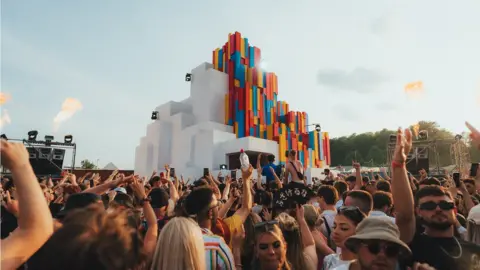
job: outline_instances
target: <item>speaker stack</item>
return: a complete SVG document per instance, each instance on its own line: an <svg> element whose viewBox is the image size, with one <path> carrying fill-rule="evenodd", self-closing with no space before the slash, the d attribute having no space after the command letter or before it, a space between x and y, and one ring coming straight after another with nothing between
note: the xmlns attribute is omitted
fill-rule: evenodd
<svg viewBox="0 0 480 270"><path fill-rule="evenodd" d="M38 148L31 147L27 147L30 163L36 175L53 175L60 174L62 170L64 159L65 153L65 149L59 149L43 147L36 147Z"/></svg>
<svg viewBox="0 0 480 270"><path fill-rule="evenodd" d="M417 175L420 170L423 169L428 173L429 173L429 151L428 147L415 147L410 153L407 157L406 166L407 170L414 175Z"/></svg>

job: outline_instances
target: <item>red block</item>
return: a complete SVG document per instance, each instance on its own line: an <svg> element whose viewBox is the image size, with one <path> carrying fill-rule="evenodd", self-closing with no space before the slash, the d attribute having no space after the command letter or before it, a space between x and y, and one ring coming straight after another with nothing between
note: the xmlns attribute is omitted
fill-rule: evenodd
<svg viewBox="0 0 480 270"><path fill-rule="evenodd" d="M273 136L273 140L277 142L279 142L279 136Z"/></svg>
<svg viewBox="0 0 480 270"><path fill-rule="evenodd" d="M279 131L278 133L279 127L279 123L277 122L276 121L273 125L273 136L279 136Z"/></svg>

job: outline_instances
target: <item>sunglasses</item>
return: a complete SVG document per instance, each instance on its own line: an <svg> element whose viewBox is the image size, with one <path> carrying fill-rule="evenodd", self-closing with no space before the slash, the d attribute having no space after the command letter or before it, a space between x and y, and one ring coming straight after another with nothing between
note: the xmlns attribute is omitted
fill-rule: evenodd
<svg viewBox="0 0 480 270"><path fill-rule="evenodd" d="M374 255L376 255L380 253L380 251L383 251L386 256L392 258L397 257L400 253L400 248L398 245L391 243L387 243L379 241L368 241L370 242L366 242L362 243L362 245L366 246L370 253Z"/></svg>
<svg viewBox="0 0 480 270"><path fill-rule="evenodd" d="M429 202L425 202L419 205L419 209L423 210L427 210L430 211L434 210L438 207L442 210L451 210L455 208L455 206L454 202L442 201L441 201L438 203L431 201L427 201Z"/></svg>
<svg viewBox="0 0 480 270"><path fill-rule="evenodd" d="M266 232L273 231L274 227L274 226L279 224L278 220L272 220L270 221L260 222L255 224L254 227L255 232Z"/></svg>

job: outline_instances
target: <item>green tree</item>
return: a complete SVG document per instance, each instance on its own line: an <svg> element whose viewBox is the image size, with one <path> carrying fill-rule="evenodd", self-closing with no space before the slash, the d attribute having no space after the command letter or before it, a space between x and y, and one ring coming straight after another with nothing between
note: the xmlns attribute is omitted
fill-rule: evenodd
<svg viewBox="0 0 480 270"><path fill-rule="evenodd" d="M359 134L354 134L337 138L332 138L330 142L331 146L331 160L332 166L338 166L340 165L347 166L351 165L351 161L356 158L357 161L366 166L377 166L386 165L387 161L387 151L390 135L397 134L395 130L384 129L374 132L370 132ZM450 148L455 136L452 132L442 128L435 122L429 121L419 121L419 131L424 130L428 132L428 142L437 142L430 145L436 145L436 151L429 150L429 159L432 167L436 166L436 160L435 152L437 153L440 167L453 164L450 152ZM415 144L420 147L423 144L414 137ZM478 156L480 161L480 152ZM426 142L424 145L429 146ZM413 130L413 126L409 127Z"/></svg>
<svg viewBox="0 0 480 270"><path fill-rule="evenodd" d="M84 169L95 169L98 167L95 164L87 159L81 161L81 168Z"/></svg>

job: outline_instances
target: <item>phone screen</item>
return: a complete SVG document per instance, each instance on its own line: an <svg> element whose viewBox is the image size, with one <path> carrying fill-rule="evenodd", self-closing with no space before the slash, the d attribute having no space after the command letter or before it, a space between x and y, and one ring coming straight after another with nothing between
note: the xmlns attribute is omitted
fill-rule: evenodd
<svg viewBox="0 0 480 270"><path fill-rule="evenodd" d="M456 187L460 187L460 173L453 173L453 180L456 186Z"/></svg>
<svg viewBox="0 0 480 270"><path fill-rule="evenodd" d="M472 163L470 171L470 175L471 177L475 177L477 176L477 172L479 165L479 163Z"/></svg>
<svg viewBox="0 0 480 270"><path fill-rule="evenodd" d="M236 170L232 170L231 173L231 178L232 180L236 180Z"/></svg>
<svg viewBox="0 0 480 270"><path fill-rule="evenodd" d="M170 168L170 177L175 177L175 168Z"/></svg>
<svg viewBox="0 0 480 270"><path fill-rule="evenodd" d="M208 168L204 168L203 172L203 176L208 176L209 174L209 169Z"/></svg>

